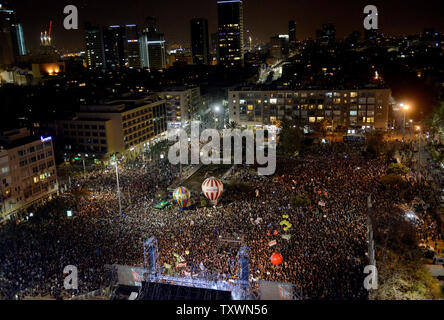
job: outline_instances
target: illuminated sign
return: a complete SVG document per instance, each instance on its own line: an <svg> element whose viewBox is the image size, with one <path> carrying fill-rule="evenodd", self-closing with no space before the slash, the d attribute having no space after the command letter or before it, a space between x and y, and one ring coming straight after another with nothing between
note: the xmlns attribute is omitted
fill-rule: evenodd
<svg viewBox="0 0 444 320"><path fill-rule="evenodd" d="M42 143L45 142L52 140L52 137L45 137L45 139L42 135L41 138L40 137Z"/></svg>

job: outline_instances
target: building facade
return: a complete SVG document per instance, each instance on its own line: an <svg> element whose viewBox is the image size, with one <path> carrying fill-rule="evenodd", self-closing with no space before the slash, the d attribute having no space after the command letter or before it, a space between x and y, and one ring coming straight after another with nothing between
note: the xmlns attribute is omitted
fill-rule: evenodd
<svg viewBox="0 0 444 320"><path fill-rule="evenodd" d="M227 1L218 1L218 63L227 68L243 66L244 62L244 41L243 18L243 4L242 0L231 0Z"/></svg>
<svg viewBox="0 0 444 320"><path fill-rule="evenodd" d="M192 116L197 110L200 106L201 101L200 94L200 87L193 87L189 88L185 87L172 87L170 88L165 88L164 91L158 92L156 93L165 100L166 104L168 128L177 128L182 126L186 124L191 120L192 120Z"/></svg>
<svg viewBox="0 0 444 320"><path fill-rule="evenodd" d="M316 33L317 42L323 45L329 46L334 44L336 40L335 33L336 35L336 30L334 25L332 24L323 24L321 29L317 30Z"/></svg>
<svg viewBox="0 0 444 320"><path fill-rule="evenodd" d="M272 37L270 40L270 57L280 60L284 59L288 56L289 52L289 39L288 35L279 35Z"/></svg>
<svg viewBox="0 0 444 320"><path fill-rule="evenodd" d="M157 70L165 69L167 66L167 59L165 38L163 33L159 32L159 30L156 18L152 17L146 17L146 25L143 30L142 34L139 39L140 46L140 50L141 68L147 68Z"/></svg>
<svg viewBox="0 0 444 320"><path fill-rule="evenodd" d="M86 57L86 64L88 68L94 69L96 68L103 69L106 67L105 60L105 51L104 47L102 29L98 26L94 26L89 23L85 23L85 35Z"/></svg>
<svg viewBox="0 0 444 320"><path fill-rule="evenodd" d="M289 40L291 44L293 44L297 41L296 34L296 21L294 20L290 20L288 26L288 30Z"/></svg>
<svg viewBox="0 0 444 320"><path fill-rule="evenodd" d="M146 68L158 70L165 69L167 65L166 56L166 47L164 37L160 32L156 34L143 34L140 38L140 52L141 64L142 68Z"/></svg>
<svg viewBox="0 0 444 320"><path fill-rule="evenodd" d="M263 91L252 88L241 88L241 90L233 90L228 92L230 116L230 121L235 121L241 125L247 126L264 125L275 125L278 121L289 120L305 125L313 125L328 120L334 128L340 127L358 127L387 129L391 94L390 89L367 89L345 90L277 90Z"/></svg>
<svg viewBox="0 0 444 320"><path fill-rule="evenodd" d="M18 56L22 56L27 54L24 37L22 24L17 19L15 11L3 6L1 2L0 5L0 68L3 68L14 65L18 60Z"/></svg>
<svg viewBox="0 0 444 320"><path fill-rule="evenodd" d="M111 155L118 152L123 154L130 151L139 152L145 151L152 145L166 135L167 128L166 115L166 102L157 95L151 95L146 97L134 96L125 97L119 100L109 102L103 105L89 106L81 106L81 109L73 119L57 120L57 135L63 139L66 154L86 153L98 158L107 159Z"/></svg>
<svg viewBox="0 0 444 320"><path fill-rule="evenodd" d="M111 25L103 28L103 41L104 45L105 65L107 69L116 69L121 68L125 66L125 44L126 40L125 33L125 28L119 25Z"/></svg>
<svg viewBox="0 0 444 320"><path fill-rule="evenodd" d="M0 144L3 146L0 150L0 221L7 219L10 215L42 200L50 198L58 192L58 186L52 139L51 137L42 137L38 138L30 136L28 129L21 129L3 133Z"/></svg>
<svg viewBox="0 0 444 320"><path fill-rule="evenodd" d="M137 25L133 24L125 25L125 65L126 66L131 69L137 69L141 68L140 50L139 37L140 37L139 32Z"/></svg>
<svg viewBox="0 0 444 320"><path fill-rule="evenodd" d="M194 64L209 64L209 45L208 24L208 20L201 18L197 18L190 21L191 37L191 45L193 61Z"/></svg>

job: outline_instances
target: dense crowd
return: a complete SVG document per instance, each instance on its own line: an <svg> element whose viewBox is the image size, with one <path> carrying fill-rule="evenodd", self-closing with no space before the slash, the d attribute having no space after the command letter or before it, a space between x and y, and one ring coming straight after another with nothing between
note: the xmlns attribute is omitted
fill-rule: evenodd
<svg viewBox="0 0 444 320"><path fill-rule="evenodd" d="M35 210L35 215L26 223L5 226L0 233L0 297L8 299L36 296L68 297L74 294L83 294L110 284L110 272L104 265L117 264L143 266L143 240L155 235L158 241L159 255L158 264L161 272L183 276L215 276L226 279L238 279L238 255L239 243L225 239L240 236L249 248L250 280L257 285L257 280L265 280L292 283L303 297L327 299L366 299L367 293L363 286L364 275L363 270L367 263L367 197L371 194L377 210L387 214L398 200L394 194L374 192L380 176L385 174L386 166L381 160L369 160L362 157L360 149L339 142L312 149L298 159L287 160L279 159L276 173L272 176L258 176L255 169L247 166L237 166L227 179L248 184L254 187L243 192L227 190L216 207L193 207L189 210L180 211L175 204L162 210L154 208L178 174L178 168L165 161L149 165L140 159L119 165L119 176L123 213L119 212L116 191L115 167L96 169L84 177L73 180L73 188L88 190L81 196L77 192L67 193ZM66 265L76 265L79 271L79 289L68 292L63 289L63 270ZM294 195L305 195L309 200L309 205L300 207L291 204ZM283 263L278 266L271 264L270 257L276 251L283 255ZM283 219L291 223L291 228L284 231ZM66 210L74 210L74 217L66 217ZM200 190L193 190L198 200Z"/></svg>

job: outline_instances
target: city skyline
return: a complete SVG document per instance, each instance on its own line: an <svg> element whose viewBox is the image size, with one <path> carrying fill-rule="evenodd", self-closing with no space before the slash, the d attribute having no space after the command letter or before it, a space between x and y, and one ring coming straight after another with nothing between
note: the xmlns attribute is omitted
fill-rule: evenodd
<svg viewBox="0 0 444 320"><path fill-rule="evenodd" d="M65 49L84 49L84 23L88 21L104 26L114 24L123 24L132 23L143 26L146 16L154 16L158 18L160 31L165 34L165 38L169 44L179 44L190 48L190 20L194 18L208 18L209 35L217 31L217 1L207 1L197 0L186 3L173 0L166 0L153 6L140 0L130 1L123 9L119 1L108 1L106 8L97 1L76 0L56 3L46 0L36 3L26 0L20 0L13 4L18 17L23 24L26 43L30 49L38 48L40 32L49 29L49 21L53 20L53 33L54 43L57 47ZM298 40L316 37L316 30L324 23L334 23L338 40L345 37L355 30L360 31L362 36L364 30L362 25L363 9L367 3L363 1L343 1L334 4L323 1L323 5L308 3L301 3L284 0L251 0L243 1L244 11L244 31L249 30L254 42L269 42L270 36L288 33L288 20L297 20L296 36ZM378 7L380 32L389 35L420 33L425 28L433 28L437 31L444 31L444 23L441 18L439 1L430 1L426 3L415 3L416 10L411 10L411 1L400 1L396 0L388 4L382 1L375 1L371 3ZM67 31L63 27L63 7L68 4L75 4L79 10L79 29ZM271 23L264 24L263 20Z"/></svg>

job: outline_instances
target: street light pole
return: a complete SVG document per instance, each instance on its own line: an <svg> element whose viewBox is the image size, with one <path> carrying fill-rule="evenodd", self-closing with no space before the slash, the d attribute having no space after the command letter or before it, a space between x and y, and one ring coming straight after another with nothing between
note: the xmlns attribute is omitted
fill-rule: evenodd
<svg viewBox="0 0 444 320"><path fill-rule="evenodd" d="M85 162L85 158L82 158L83 166L84 179L86 179L86 171Z"/></svg>
<svg viewBox="0 0 444 320"><path fill-rule="evenodd" d="M403 129L402 133L403 131L403 137L405 134L405 120L406 114L406 110L404 107L403 122Z"/></svg>
<svg viewBox="0 0 444 320"><path fill-rule="evenodd" d="M402 107L402 108L404 112L403 115L403 128L402 133L404 137L405 133L405 124L406 112L409 108L409 106L402 103L402 104L399 105Z"/></svg>
<svg viewBox="0 0 444 320"><path fill-rule="evenodd" d="M119 208L119 213L122 214L121 200L120 193L119 179L118 172L118 164L116 160L115 164L116 170L117 189L117 192Z"/></svg>
<svg viewBox="0 0 444 320"><path fill-rule="evenodd" d="M421 168L421 143L422 131L421 133L422 128L420 126L419 129L419 139L418 139L419 141L418 146L419 144L418 155L418 163L420 170Z"/></svg>

